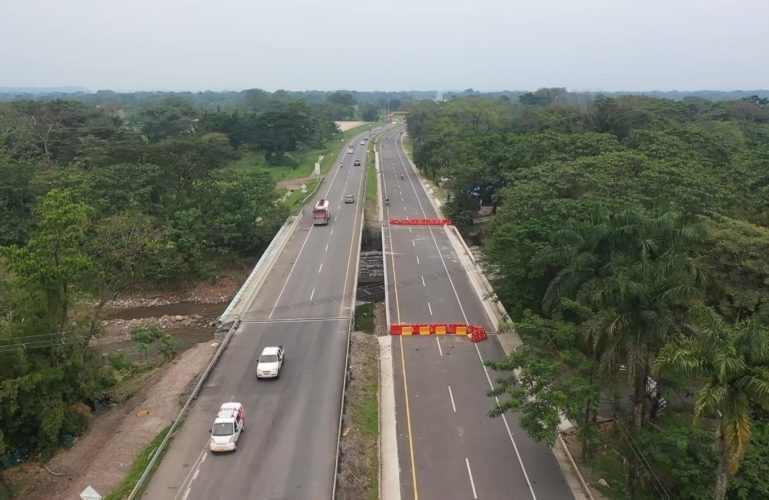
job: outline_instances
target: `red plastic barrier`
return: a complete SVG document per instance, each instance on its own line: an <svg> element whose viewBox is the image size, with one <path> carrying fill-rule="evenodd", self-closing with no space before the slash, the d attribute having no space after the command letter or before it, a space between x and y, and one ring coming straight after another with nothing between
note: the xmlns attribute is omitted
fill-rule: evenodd
<svg viewBox="0 0 769 500"><path fill-rule="evenodd" d="M448 334L461 335L466 335L470 338L471 342L476 343L487 339L488 337L484 327L457 323L448 324L444 323L435 323L431 324L392 324L390 328L390 335L397 335L407 336L418 335L444 335Z"/></svg>
<svg viewBox="0 0 769 500"><path fill-rule="evenodd" d="M392 225L452 225L453 223L452 219L390 219L389 223Z"/></svg>
<svg viewBox="0 0 769 500"><path fill-rule="evenodd" d="M431 327L431 333L437 335L444 335L448 333L448 325L446 324L432 324Z"/></svg>
<svg viewBox="0 0 769 500"><path fill-rule="evenodd" d="M470 338L471 342L476 343L487 339L487 335L485 330L483 327L479 327L471 326L469 328Z"/></svg>

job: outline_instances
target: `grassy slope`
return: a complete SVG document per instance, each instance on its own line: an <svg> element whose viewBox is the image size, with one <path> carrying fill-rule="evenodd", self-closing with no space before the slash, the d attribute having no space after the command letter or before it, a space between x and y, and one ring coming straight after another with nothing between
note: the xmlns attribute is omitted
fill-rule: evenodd
<svg viewBox="0 0 769 500"><path fill-rule="evenodd" d="M268 165L265 161L262 153L247 153L239 161L234 163L230 168L237 169L244 169L257 168L268 171L276 182L307 177L312 175L315 163L322 154L321 169L322 174L328 172L342 145L351 138L378 125L377 123L367 123L367 124L351 129L341 134L340 139L329 141L324 148L298 153L291 153L292 157L300 163L294 168Z"/></svg>
<svg viewBox="0 0 769 500"><path fill-rule="evenodd" d="M127 475L119 485L103 498L105 500L121 500L127 497L144 471L155 450L164 438L170 427L166 427L143 449L132 465ZM156 468L160 461L157 461L146 481L144 483L145 487L149 483L149 479Z"/></svg>

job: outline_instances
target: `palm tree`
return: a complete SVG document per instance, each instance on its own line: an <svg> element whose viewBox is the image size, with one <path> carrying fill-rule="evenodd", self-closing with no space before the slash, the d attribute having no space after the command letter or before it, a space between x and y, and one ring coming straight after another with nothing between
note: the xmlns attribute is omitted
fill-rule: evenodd
<svg viewBox="0 0 769 500"><path fill-rule="evenodd" d="M743 321L733 325L726 324L720 316L710 309L698 308L693 311L695 335L683 336L662 348L657 359L657 366L661 371L701 378L706 383L698 393L695 406L695 422L699 422L705 415L718 415L719 421L716 438L716 448L720 457L714 495L715 500L722 500L725 496L729 481L737 471L750 438L752 423L750 407L753 403L769 410L769 328L754 319Z"/></svg>
<svg viewBox="0 0 769 500"><path fill-rule="evenodd" d="M686 310L699 294L698 275L688 255L689 246L700 238L701 233L697 226L674 212L665 212L658 216L652 216L640 211L629 211L614 215L595 214L586 222L554 233L551 250L544 254L561 268L549 285L543 301L544 311L557 311L564 298L572 298L594 311L593 317L583 323L583 333L592 344L604 373L617 374L621 363L626 366L633 386L633 417L636 428L643 424L646 383L651 361L667 339L678 332Z"/></svg>

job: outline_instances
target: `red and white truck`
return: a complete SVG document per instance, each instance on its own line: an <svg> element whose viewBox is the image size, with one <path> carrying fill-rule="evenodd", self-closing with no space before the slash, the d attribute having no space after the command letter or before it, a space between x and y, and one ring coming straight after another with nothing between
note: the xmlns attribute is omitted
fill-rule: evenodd
<svg viewBox="0 0 769 500"><path fill-rule="evenodd" d="M326 199L320 199L315 205L313 209L313 225L323 225L328 224L330 218L329 201Z"/></svg>

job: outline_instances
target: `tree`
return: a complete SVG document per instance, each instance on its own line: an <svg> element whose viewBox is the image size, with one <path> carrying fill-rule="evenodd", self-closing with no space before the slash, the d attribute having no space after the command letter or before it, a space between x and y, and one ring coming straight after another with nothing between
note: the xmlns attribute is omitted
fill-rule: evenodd
<svg viewBox="0 0 769 500"><path fill-rule="evenodd" d="M137 328L132 330L131 335L134 341L142 352L144 356L145 363L148 362L148 351L150 346L162 336L162 332L158 326L154 325L146 328Z"/></svg>
<svg viewBox="0 0 769 500"><path fill-rule="evenodd" d="M258 132L258 145L268 153L268 157L276 153L280 155L297 149L301 142L311 137L312 133L312 119L309 107L304 102L292 102L285 109L265 112L258 116L256 125Z"/></svg>
<svg viewBox="0 0 769 500"><path fill-rule="evenodd" d="M161 341L159 349L160 352L163 356L166 361L169 361L175 358L177 354L177 341L174 337L169 334L165 334L161 337Z"/></svg>
<svg viewBox="0 0 769 500"><path fill-rule="evenodd" d="M33 178L40 170L35 162L22 160L15 160L0 150L0 197L0 246L16 244L23 244L26 240L33 221L32 210L35 200L35 195L32 184Z"/></svg>
<svg viewBox="0 0 769 500"><path fill-rule="evenodd" d="M327 96L325 106L330 117L334 120L349 120L354 118L354 114L356 101L351 93L342 91L337 91Z"/></svg>
<svg viewBox="0 0 769 500"><path fill-rule="evenodd" d="M751 431L750 444L747 448L738 471L730 480L727 492L727 497L736 500L749 500L757 498L769 498L769 424L763 419L756 419Z"/></svg>
<svg viewBox="0 0 769 500"><path fill-rule="evenodd" d="M373 103L366 103L362 105L361 104L360 109L361 117L363 121L374 122L378 120L381 112L382 111L380 107Z"/></svg>
<svg viewBox="0 0 769 500"><path fill-rule="evenodd" d="M175 181L176 194L182 196L185 190L191 186L195 181L206 176L209 172L221 168L236 157L230 145L229 140L224 134L214 132L198 136L171 137L161 141L154 145L150 154L151 163L158 165L171 172Z"/></svg>
<svg viewBox="0 0 769 500"><path fill-rule="evenodd" d="M581 340L576 323L563 319L546 319L527 311L523 321L516 325L526 342L503 361L486 363L504 374L490 394L496 396L507 395L490 412L490 416L499 416L510 410L521 411L521 427L537 441L544 441L552 447L555 443L562 417L579 422L583 457L591 456L594 445L598 438L596 420L599 399L602 389L610 386L608 379L599 379L599 370L590 346Z"/></svg>
<svg viewBox="0 0 769 500"><path fill-rule="evenodd" d="M92 270L89 274L89 288L96 293L97 303L94 308L88 334L90 338L98 333L101 312L106 303L114 300L131 287L149 279L148 272L156 255L168 250L172 245L164 231L156 226L150 217L135 211L127 211L102 220L96 225L87 245L87 249L93 264Z"/></svg>
<svg viewBox="0 0 769 500"><path fill-rule="evenodd" d="M565 298L573 299L593 311L592 317L585 322L585 334L599 354L602 369L609 374L618 374L619 363L624 363L633 386L633 416L636 427L640 428L644 419L644 402L646 398L646 382L655 355L668 339L679 331L685 319L684 312L700 296L699 274L689 253L694 243L701 240L701 229L684 217L670 211L653 217L640 211L630 211L584 224L576 230L557 231L551 238L556 244L551 262L561 262L561 268L549 284L544 300L546 309L558 311Z"/></svg>
<svg viewBox="0 0 769 500"><path fill-rule="evenodd" d="M141 121L142 130L150 140L154 142L174 136L195 133L196 127L197 113L187 101L180 97L173 97L164 98L160 103L141 112L139 117Z"/></svg>
<svg viewBox="0 0 769 500"><path fill-rule="evenodd" d="M4 249L9 269L41 290L45 299L47 320L47 331L62 332L73 294L81 287L84 279L90 269L92 262L85 249L89 229L91 225L91 208L83 203L75 202L73 192L62 190L52 190L42 199L34 211L36 224L25 247L11 247Z"/></svg>
<svg viewBox="0 0 769 500"><path fill-rule="evenodd" d="M738 471L750 438L753 422L750 409L752 404L758 405L765 410L769 410L769 329L757 319L744 320L735 324L728 324L711 309L699 307L692 310L692 317L695 326L692 334L687 336L681 335L662 349L657 358L657 366L662 373L681 374L701 378L705 385L698 392L695 405L695 422L700 422L704 416L717 417L719 422L716 438L716 447L719 457L714 498L718 500L725 498L730 478Z"/></svg>

